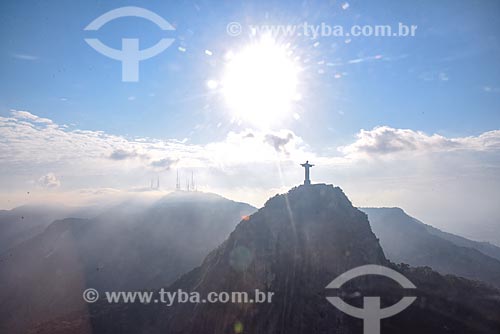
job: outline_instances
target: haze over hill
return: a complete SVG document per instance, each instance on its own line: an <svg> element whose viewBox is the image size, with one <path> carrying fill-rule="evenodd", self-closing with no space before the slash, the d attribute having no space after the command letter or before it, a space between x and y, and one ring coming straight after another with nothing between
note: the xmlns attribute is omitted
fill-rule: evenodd
<svg viewBox="0 0 500 334"><path fill-rule="evenodd" d="M51 223L55 220L64 218L70 216L86 218L94 216L100 211L96 208L86 206L84 210L77 208L73 208L60 205L38 204L40 205L27 205L15 208L11 210L0 210L0 254L20 243L31 238L40 233Z"/></svg>
<svg viewBox="0 0 500 334"><path fill-rule="evenodd" d="M169 290L197 291L204 295L212 291L241 291L252 293L255 289L274 293L272 303L248 304L223 303L217 304L178 303L170 307L163 305L124 304L110 305L105 302L94 304L87 313L74 314L39 326L37 333L84 333L87 325L96 333L232 333L236 327L250 333L322 333L334 331L338 333L362 333L362 322L341 312L327 302L325 287L329 282L349 269L366 264L389 266L401 272L417 285L418 300L399 315L382 321L382 333L451 333L498 333L500 326L500 292L478 283L451 276L444 277L428 268L414 269L404 266L397 267L387 260L365 214L354 207L341 190L330 185L318 184L294 188L289 193L272 197L263 208L239 223L228 239L206 257L202 264L174 282ZM360 292L376 293L392 304L401 298L401 290L383 281L365 279L355 282L346 289L344 296L355 303L359 302Z"/></svg>
<svg viewBox="0 0 500 334"><path fill-rule="evenodd" d="M372 229L379 239L386 256L392 261L398 263L402 262L415 266L429 266L440 273L451 274L481 281L500 287L500 248L488 243L475 242L452 234L446 233L423 223L408 215L401 208L362 208L361 210L367 213Z"/></svg>
<svg viewBox="0 0 500 334"><path fill-rule="evenodd" d="M151 206L129 202L112 208L92 219L68 218L53 222L40 234L15 246L0 258L0 301L0 332L19 333L39 322L59 316L71 311L86 309L81 297L81 291L86 287L114 290L155 288L167 286L181 274L200 264L204 257L227 237L241 218L255 211L250 205L229 200L214 194L182 191L170 194Z"/></svg>

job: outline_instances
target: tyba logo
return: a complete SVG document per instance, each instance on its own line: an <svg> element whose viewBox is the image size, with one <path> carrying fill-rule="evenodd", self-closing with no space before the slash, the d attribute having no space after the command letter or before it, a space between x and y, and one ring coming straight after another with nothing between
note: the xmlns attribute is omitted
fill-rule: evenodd
<svg viewBox="0 0 500 334"><path fill-rule="evenodd" d="M341 311L356 318L363 319L364 323L364 334L380 334L380 323L381 319L387 318L395 315L401 312L412 304L416 299L416 297L404 297L397 303L389 307L381 308L381 302L380 297L363 297L363 308L358 308L346 303L339 297L326 297L328 301ZM416 288L414 284L401 274L389 268L377 265L366 265L349 270L331 282L326 288L329 289L339 289L345 283L357 277L368 275L378 275L390 278L400 284L403 288L412 289Z"/></svg>
<svg viewBox="0 0 500 334"><path fill-rule="evenodd" d="M122 81L129 82L137 82L139 79L139 62L153 57L164 51L173 43L174 39L168 38L163 38L156 44L148 49L139 50L139 40L136 38L122 38L122 50L114 49L104 44L98 38L86 38L85 41L94 49L105 56L122 62ZM144 8L130 6L128 7L123 7L112 10L100 16L91 22L84 30L89 31L97 31L104 25L109 22L118 18L127 17L137 17L146 19L156 24L162 30L175 30L171 24L157 14Z"/></svg>

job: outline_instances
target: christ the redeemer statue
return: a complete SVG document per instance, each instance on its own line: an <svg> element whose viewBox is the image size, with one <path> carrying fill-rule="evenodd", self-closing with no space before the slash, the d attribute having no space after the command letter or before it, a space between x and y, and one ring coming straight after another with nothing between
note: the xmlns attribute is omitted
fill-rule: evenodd
<svg viewBox="0 0 500 334"><path fill-rule="evenodd" d="M305 176L304 185L309 185L311 184L310 177L310 168L314 166L313 164L309 164L309 163L307 160L306 163L300 165L305 168Z"/></svg>

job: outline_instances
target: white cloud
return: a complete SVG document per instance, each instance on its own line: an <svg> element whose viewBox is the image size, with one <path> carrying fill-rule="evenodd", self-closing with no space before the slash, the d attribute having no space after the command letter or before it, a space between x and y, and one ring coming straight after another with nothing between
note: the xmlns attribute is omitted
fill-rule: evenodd
<svg viewBox="0 0 500 334"><path fill-rule="evenodd" d="M177 160L169 158L163 158L163 159L152 161L149 165L159 171L170 170L171 167L173 167L177 161Z"/></svg>
<svg viewBox="0 0 500 334"><path fill-rule="evenodd" d="M122 149L116 149L110 154L109 158L112 160L123 160L141 157L141 155L135 151L129 151Z"/></svg>
<svg viewBox="0 0 500 334"><path fill-rule="evenodd" d="M168 172L173 166L182 170L196 170L198 177L213 185L226 184L223 175L231 175L235 178L246 178L253 165L265 170L264 164L274 166L278 162L284 163L310 157L302 139L289 130L270 132L255 131L229 132L224 140L200 145L189 144L186 140L160 140L149 138L128 138L108 134L104 132L69 128L25 111L12 110L10 117L0 117L0 173L0 182L11 188L29 187L26 182L34 176L50 169L55 175L64 176L66 189L115 187L125 189L140 187L155 174ZM272 173L265 173L261 180L255 178L252 184L263 186L273 177Z"/></svg>
<svg viewBox="0 0 500 334"><path fill-rule="evenodd" d="M54 173L49 173L39 178L38 183L41 186L45 188L56 188L60 186L61 184L60 180L56 177Z"/></svg>
<svg viewBox="0 0 500 334"><path fill-rule="evenodd" d="M478 136L463 137L457 138L449 138L436 134L429 135L423 132L406 129L397 129L386 126L380 126L370 130L361 130L357 135L357 140L352 144L339 148L339 151L352 158L379 158L385 156L411 154L422 154L434 152L446 152L458 150L474 150L478 151L489 150L500 150L500 130L486 132Z"/></svg>
<svg viewBox="0 0 500 334"><path fill-rule="evenodd" d="M27 54L15 53L14 53L13 52L12 57L17 59L30 61L34 61L40 59L36 56Z"/></svg>
<svg viewBox="0 0 500 334"><path fill-rule="evenodd" d="M488 93L500 93L500 87L484 86L483 88L483 92L484 91Z"/></svg>
<svg viewBox="0 0 500 334"><path fill-rule="evenodd" d="M53 124L52 120L46 118L42 118L30 113L30 112L25 111L11 110L11 112L12 116L16 119L22 119L30 121L34 123L36 123Z"/></svg>

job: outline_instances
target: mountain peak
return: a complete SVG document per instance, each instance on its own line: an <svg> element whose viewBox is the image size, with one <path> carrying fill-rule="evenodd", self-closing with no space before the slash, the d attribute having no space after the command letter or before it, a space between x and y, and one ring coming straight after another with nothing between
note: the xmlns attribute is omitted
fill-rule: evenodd
<svg viewBox="0 0 500 334"><path fill-rule="evenodd" d="M238 245L244 245L249 244L253 248L252 240L264 241L275 251L289 252L293 250L297 256L312 256L316 259L302 259L308 263L315 263L323 269L329 268L333 261L336 268L343 267L342 270L365 264L382 264L386 261L377 239L371 230L366 214L355 208L344 193L341 188L325 184L316 184L312 185L303 185L293 188L287 193L275 196L267 201L264 207L238 225L228 241ZM261 249L257 247L251 252L260 253Z"/></svg>
<svg viewBox="0 0 500 334"><path fill-rule="evenodd" d="M159 200L158 204L165 203L172 203L187 202L185 203L194 202L222 202L220 201L229 202L243 204L243 205L251 207L250 205L242 202L237 202L222 196L218 194L209 192L197 191L176 190L167 194Z"/></svg>
<svg viewBox="0 0 500 334"><path fill-rule="evenodd" d="M207 305L184 304L172 309L166 318L159 320L158 327L174 333L227 332L227 324L223 319L242 319L250 332L284 332L293 328L299 314L310 319L319 307L327 309L331 307L321 295L330 281L347 270L366 264L376 264L383 265L388 263L378 242L371 229L366 215L354 207L340 188L324 184L296 186L285 194L277 195L267 201L264 207L241 222L221 246L209 254L201 266L180 278L171 288L206 293L210 291L251 291L258 289L275 293L276 305L247 305L243 315L241 309L224 305L221 310L224 317L212 317ZM270 323L263 322L254 326L253 312L265 314ZM195 314L187 318L185 314ZM264 330L263 325L270 326Z"/></svg>
<svg viewBox="0 0 500 334"><path fill-rule="evenodd" d="M266 206L274 201L282 199L285 197L297 200L297 204L299 204L301 200L303 203L314 204L318 206L325 204L324 201L330 202L327 204L330 205L334 202L341 204L347 207L352 207L352 204L347 197L339 187L335 187L331 184L313 184L309 185L300 185L291 189L285 194L279 194L269 199L264 206Z"/></svg>

